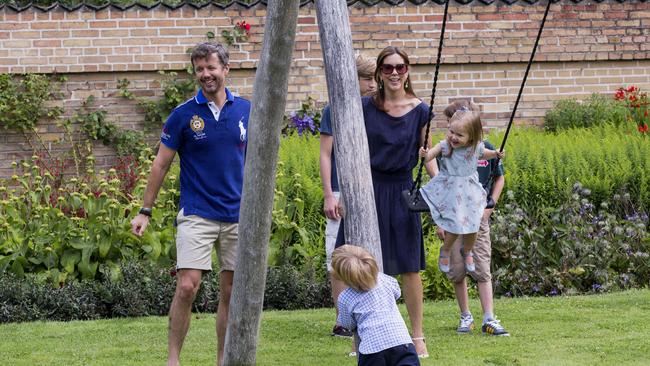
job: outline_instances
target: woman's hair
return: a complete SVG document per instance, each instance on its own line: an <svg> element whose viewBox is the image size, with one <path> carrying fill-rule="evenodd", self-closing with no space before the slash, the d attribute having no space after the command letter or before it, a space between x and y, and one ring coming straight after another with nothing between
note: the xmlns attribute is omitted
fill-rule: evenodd
<svg viewBox="0 0 650 366"><path fill-rule="evenodd" d="M374 103L379 109L384 110L385 91L383 86L383 82L381 79L381 65L383 65L385 58L394 54L398 54L404 60L404 64L411 65L407 54L402 50L394 46L387 46L378 55L376 63L376 68L374 72L374 77L378 87L378 91L374 97ZM413 97L417 97L412 89L412 85L409 74L404 84L404 88L407 94Z"/></svg>
<svg viewBox="0 0 650 366"><path fill-rule="evenodd" d="M479 106L473 103L467 99L459 99L461 100L456 100L450 103L445 109L443 113L449 120L457 111L462 110L470 111L480 113L480 109Z"/></svg>
<svg viewBox="0 0 650 366"><path fill-rule="evenodd" d="M216 54L222 66L228 65L229 61L229 54L225 47L219 43L213 42L205 42L199 44L192 50L191 57L192 66L194 66L195 60L202 59L206 59L212 54Z"/></svg>
<svg viewBox="0 0 650 366"><path fill-rule="evenodd" d="M374 288L377 282L378 267L373 255L366 250L358 246L350 245L344 245L335 249L332 254L332 273L335 278L342 281L349 286L357 291L364 292Z"/></svg>
<svg viewBox="0 0 650 366"><path fill-rule="evenodd" d="M356 58L356 62L357 74L359 78L373 78L375 72L376 66L374 60L362 54L358 54Z"/></svg>
<svg viewBox="0 0 650 366"><path fill-rule="evenodd" d="M480 113L465 108L461 108L455 112L450 119L450 124L456 122L460 123L464 131L468 133L468 146L475 148L483 139L483 133L482 124L480 118Z"/></svg>

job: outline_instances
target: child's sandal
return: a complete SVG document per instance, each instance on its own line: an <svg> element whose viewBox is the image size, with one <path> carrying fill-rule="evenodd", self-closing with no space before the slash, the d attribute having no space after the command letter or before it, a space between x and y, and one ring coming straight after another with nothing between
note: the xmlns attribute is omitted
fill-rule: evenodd
<svg viewBox="0 0 650 366"><path fill-rule="evenodd" d="M462 249L461 250L461 254L464 259L464 263L465 269L468 272L475 272L476 269L474 261L473 251L470 250L466 255ZM468 263L467 259L470 258L472 263Z"/></svg>
<svg viewBox="0 0 650 366"><path fill-rule="evenodd" d="M413 337L412 340L415 341L420 340L424 343L426 344L426 341L424 336L420 337ZM429 356L428 352L423 354L418 354L418 358L422 358L422 359L430 357Z"/></svg>

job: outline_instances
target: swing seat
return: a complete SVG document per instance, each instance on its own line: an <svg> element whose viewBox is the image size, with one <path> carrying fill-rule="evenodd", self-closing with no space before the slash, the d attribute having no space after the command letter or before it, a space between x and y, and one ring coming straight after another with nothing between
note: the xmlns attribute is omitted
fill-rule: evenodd
<svg viewBox="0 0 650 366"><path fill-rule="evenodd" d="M416 212L431 212L429 207L421 195L419 190L415 190L412 194L411 190L404 190L402 193L402 197L409 211Z"/></svg>

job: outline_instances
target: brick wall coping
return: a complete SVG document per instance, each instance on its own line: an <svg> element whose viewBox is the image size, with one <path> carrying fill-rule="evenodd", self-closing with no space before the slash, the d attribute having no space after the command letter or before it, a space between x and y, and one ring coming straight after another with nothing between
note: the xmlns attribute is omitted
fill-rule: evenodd
<svg viewBox="0 0 650 366"><path fill-rule="evenodd" d="M160 7L164 7L172 10L187 6L199 9L212 5L224 9L236 6L247 8L267 5L268 0L76 0L58 1L48 0L32 1L0 0L0 9L6 7L17 12L21 12L33 7L45 12L59 8L68 11L75 11L85 7L92 10L102 10L110 7L120 10L127 10L134 7L148 10ZM384 4L395 6L407 2L416 5L421 5L427 3L444 4L446 0L347 0L348 6L363 6L370 7ZM593 2L600 3L605 3L609 2L616 3L634 2L634 0L565 0L564 2L571 2L577 4L582 2L589 3ZM495 3L497 0L454 0L457 4L467 5L473 3L488 5ZM545 0L498 0L508 6L517 3L533 5ZM300 0L300 6L311 4L315 0ZM552 0L555 4L563 0ZM640 2L645 2L648 0L636 0Z"/></svg>

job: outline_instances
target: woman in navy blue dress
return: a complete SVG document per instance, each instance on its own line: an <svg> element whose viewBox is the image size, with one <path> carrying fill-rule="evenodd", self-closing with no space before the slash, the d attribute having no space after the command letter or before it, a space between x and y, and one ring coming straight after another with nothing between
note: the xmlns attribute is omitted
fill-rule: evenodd
<svg viewBox="0 0 650 366"><path fill-rule="evenodd" d="M422 328L423 314L423 295L422 284L419 272L425 269L425 257L420 214L409 211L401 199L401 192L412 187L412 171L418 162L418 151L424 141L429 107L414 95L409 75L409 60L407 54L396 47L390 46L382 50L377 59L375 78L379 87L375 96L362 98L365 125L368 141L371 169L382 251L383 266L385 274L402 276L403 290L404 297L412 327L412 337L419 357L428 357ZM344 244L342 224L336 246ZM427 170L433 175L431 168L427 165Z"/></svg>

